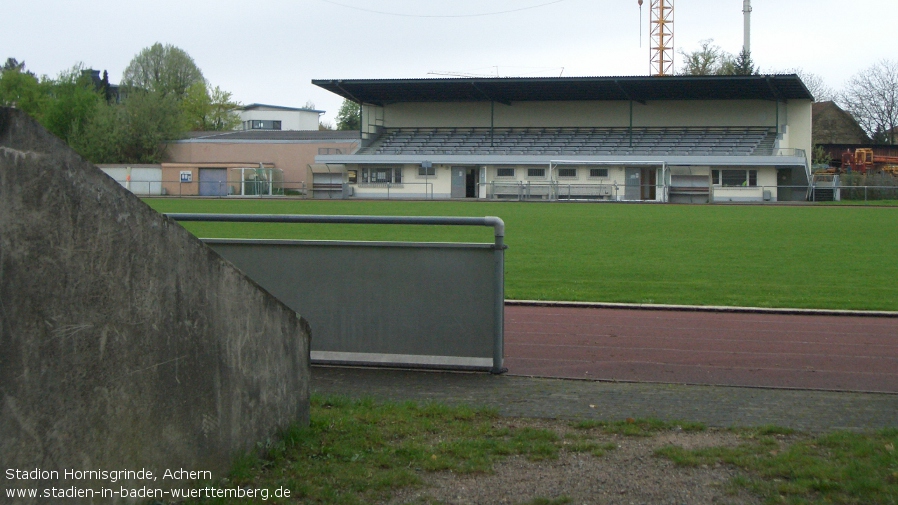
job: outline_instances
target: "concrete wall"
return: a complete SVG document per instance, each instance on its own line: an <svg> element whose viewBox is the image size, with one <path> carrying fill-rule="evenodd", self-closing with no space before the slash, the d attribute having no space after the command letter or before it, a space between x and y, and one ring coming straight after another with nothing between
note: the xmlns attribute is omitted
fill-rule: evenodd
<svg viewBox="0 0 898 505"><path fill-rule="evenodd" d="M162 479L165 470L210 471L216 479L229 469L233 457L291 422L309 422L309 331L306 322L177 224L153 211L120 185L81 158L20 111L0 107L0 429L0 468L59 472L42 481L4 480L4 487L111 488L146 486L165 489L185 483ZM149 469L159 477L156 481L65 480L63 470L134 470ZM132 502L136 500L92 499L93 503ZM45 503L49 500L20 500L24 503ZM65 501L87 503L90 499Z"/></svg>
<svg viewBox="0 0 898 505"><path fill-rule="evenodd" d="M401 184L392 184L389 190L389 198L395 198L433 199L449 198L451 193L451 174L449 165L434 165L434 175L424 176L419 174L420 164L408 164L400 165L386 164L374 166L376 167L383 166L401 170ZM357 171L359 183L352 184L355 197L366 198L384 198L388 197L386 184L362 183L362 170L371 167L363 165L347 165L345 169Z"/></svg>
<svg viewBox="0 0 898 505"><path fill-rule="evenodd" d="M781 123L789 125L779 147L788 148L803 149L809 158L812 153L812 103L808 100L789 100L785 106L780 105L781 111L785 108L786 114L786 118L785 122L781 119Z"/></svg>
<svg viewBox="0 0 898 505"><path fill-rule="evenodd" d="M101 170L114 179L125 188L138 195L162 195L162 169L161 165L97 165Z"/></svg>

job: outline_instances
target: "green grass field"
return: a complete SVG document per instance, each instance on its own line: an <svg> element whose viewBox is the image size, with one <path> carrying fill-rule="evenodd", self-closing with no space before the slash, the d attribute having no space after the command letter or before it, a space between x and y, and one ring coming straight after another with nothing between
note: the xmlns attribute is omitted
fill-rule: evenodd
<svg viewBox="0 0 898 505"><path fill-rule="evenodd" d="M507 223L506 296L512 299L876 310L898 310L898 207L698 205L596 204L492 202L410 202L273 200L146 199L147 203L160 212L384 215L499 216ZM492 228L477 228L364 225L312 225L225 223L183 223L199 237L244 238L454 241L492 242Z"/></svg>

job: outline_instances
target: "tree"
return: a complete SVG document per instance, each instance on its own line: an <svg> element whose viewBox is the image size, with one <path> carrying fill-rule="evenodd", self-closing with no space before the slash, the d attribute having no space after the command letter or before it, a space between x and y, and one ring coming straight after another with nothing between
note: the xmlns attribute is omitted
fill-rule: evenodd
<svg viewBox="0 0 898 505"><path fill-rule="evenodd" d="M125 144L125 110L123 105L100 102L96 106L96 110L90 122L77 126L70 134L68 144L84 158L94 163L109 163L130 162L125 157L122 151Z"/></svg>
<svg viewBox="0 0 898 505"><path fill-rule="evenodd" d="M159 163L163 161L166 142L183 138L184 124L179 102L171 95L164 96L156 92L140 91L133 92L121 103L108 103L102 100L98 102L90 121L75 126L68 140L69 145L87 159L95 163Z"/></svg>
<svg viewBox="0 0 898 505"><path fill-rule="evenodd" d="M824 166L829 167L832 161L832 157L820 144L814 147L812 154L812 162L813 166L818 167L822 167Z"/></svg>
<svg viewBox="0 0 898 505"><path fill-rule="evenodd" d="M46 98L42 105L42 109L38 118L42 125L55 135L67 142L72 131L83 127L91 120L97 109L97 104L106 100L97 89L89 74L84 72L83 65L79 64L66 71L62 72L55 80L44 80L41 84L45 89Z"/></svg>
<svg viewBox="0 0 898 505"><path fill-rule="evenodd" d="M719 46L713 44L713 39L700 40L700 49L689 53L682 50L679 51L683 58L683 65L680 69L679 74L684 75L718 75L729 72L733 65L734 58Z"/></svg>
<svg viewBox="0 0 898 505"><path fill-rule="evenodd" d="M130 88L136 88L159 93L163 96L172 95L180 99L186 94L191 85L205 82L204 77L192 58L184 50L169 44L156 43L152 46L144 49L132 59L123 72L122 83Z"/></svg>
<svg viewBox="0 0 898 505"><path fill-rule="evenodd" d="M361 122L359 105L345 98L338 112L336 118L337 130L360 130Z"/></svg>
<svg viewBox="0 0 898 505"><path fill-rule="evenodd" d="M805 71L800 68L790 68L783 72L795 74L800 78L814 98L814 102L820 102L831 101L835 98L835 93L830 87L826 85L823 79L818 75Z"/></svg>
<svg viewBox="0 0 898 505"><path fill-rule="evenodd" d="M207 82L191 84L180 103L180 108L185 121L185 129L193 131L222 131L234 129L240 122L238 111L240 104L231 100L232 94L222 90L217 86L213 88Z"/></svg>
<svg viewBox="0 0 898 505"><path fill-rule="evenodd" d="M743 48L733 63L732 73L727 75L758 75L758 70L754 65L749 51Z"/></svg>
<svg viewBox="0 0 898 505"><path fill-rule="evenodd" d="M836 101L857 120L861 127L875 140L883 141L891 144L895 140L886 132L893 132L898 125L898 61L883 60L869 68L856 74L851 78L842 92L838 94Z"/></svg>
<svg viewBox="0 0 898 505"><path fill-rule="evenodd" d="M25 62L19 62L14 58L10 57L4 64L2 68L0 68L0 72L11 71L15 71L28 74L34 77L34 74L30 72L26 72L25 67Z"/></svg>
<svg viewBox="0 0 898 505"><path fill-rule="evenodd" d="M130 94L122 105L120 123L122 143L120 149L124 162L139 163L161 163L164 157L165 142L182 138L184 131L182 118L177 100L171 94L165 95L158 92L137 92Z"/></svg>
<svg viewBox="0 0 898 505"><path fill-rule="evenodd" d="M35 119L39 119L43 108L43 104L46 98L44 94L45 89L37 78L32 72L26 71L24 62L20 63L13 58L9 58L0 70L0 106L14 107L24 111Z"/></svg>

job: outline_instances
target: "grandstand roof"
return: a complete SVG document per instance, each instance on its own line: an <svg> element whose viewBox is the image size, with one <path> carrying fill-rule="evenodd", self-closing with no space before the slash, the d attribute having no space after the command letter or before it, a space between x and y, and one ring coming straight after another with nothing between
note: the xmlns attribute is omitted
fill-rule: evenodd
<svg viewBox="0 0 898 505"><path fill-rule="evenodd" d="M642 102L661 100L745 100L750 99L773 100L800 99L814 100L812 96L798 75L782 75L723 76L597 77L518 78L514 77L486 78L386 79L312 80L314 84L354 102L381 105L402 102L430 102L493 101L503 103L526 101L566 101L589 100L632 101Z"/></svg>

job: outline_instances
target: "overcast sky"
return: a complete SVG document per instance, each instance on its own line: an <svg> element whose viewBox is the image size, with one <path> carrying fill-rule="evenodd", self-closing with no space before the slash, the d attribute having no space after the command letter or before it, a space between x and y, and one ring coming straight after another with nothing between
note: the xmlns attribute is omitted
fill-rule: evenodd
<svg viewBox="0 0 898 505"><path fill-rule="evenodd" d="M327 112L325 120L332 121L342 99L311 84L311 79L354 78L422 78L442 76L431 72L526 76L649 75L649 0L642 7L642 43L640 48L640 11L636 0L232 0L76 1L54 0L1 0L0 58L15 57L36 74L54 76L78 63L109 72L110 80L117 83L130 60L142 49L156 42L175 45L189 53L211 83L231 92L238 102L302 107L308 100ZM752 0L752 56L763 72L774 73L797 67L822 77L827 85L838 90L853 75L884 59L898 60L895 24L898 19L898 0ZM693 51L702 39L710 39L732 54L741 50L743 35L742 0L675 0L674 42L677 50Z"/></svg>

